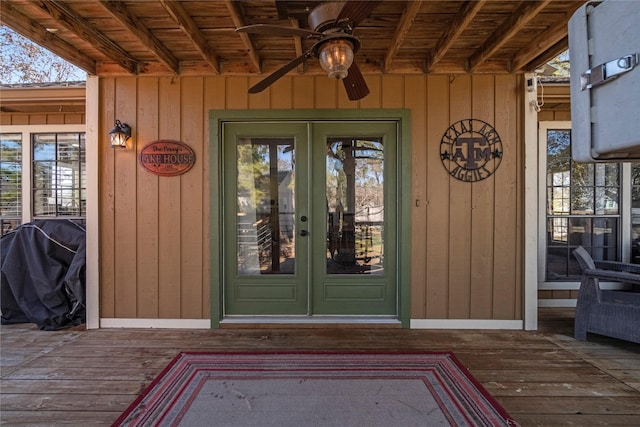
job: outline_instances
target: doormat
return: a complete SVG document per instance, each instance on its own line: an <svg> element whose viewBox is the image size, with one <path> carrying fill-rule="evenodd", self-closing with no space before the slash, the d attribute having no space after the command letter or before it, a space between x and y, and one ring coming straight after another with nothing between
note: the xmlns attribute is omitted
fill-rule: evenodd
<svg viewBox="0 0 640 427"><path fill-rule="evenodd" d="M517 424L483 387L451 353L189 353L179 353L160 374L115 422L113 426L262 426L369 426L505 426Z"/></svg>

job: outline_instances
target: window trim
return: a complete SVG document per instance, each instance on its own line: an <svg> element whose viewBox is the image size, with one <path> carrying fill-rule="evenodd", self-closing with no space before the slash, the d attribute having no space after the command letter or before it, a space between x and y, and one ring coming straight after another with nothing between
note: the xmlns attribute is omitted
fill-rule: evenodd
<svg viewBox="0 0 640 427"><path fill-rule="evenodd" d="M85 133L85 144L87 144L86 125L82 124L48 124L46 125L3 125L0 129L0 133L5 133L22 134L22 213L21 222L22 224L30 222L34 219L33 211L32 190L32 173L33 169L32 148L32 135L38 133ZM85 156L85 166L88 161Z"/></svg>
<svg viewBox="0 0 640 427"><path fill-rule="evenodd" d="M571 121L540 121L538 128L538 139L539 143L538 158L538 279L538 290L579 290L581 281L546 281L546 249L547 245L546 236L546 189L547 149L547 131L553 129L572 129ZM621 259L626 262L630 261L631 229L631 164L627 162L621 162L620 209L620 227L618 239L619 249L621 253ZM606 288L617 286L613 283L602 283Z"/></svg>

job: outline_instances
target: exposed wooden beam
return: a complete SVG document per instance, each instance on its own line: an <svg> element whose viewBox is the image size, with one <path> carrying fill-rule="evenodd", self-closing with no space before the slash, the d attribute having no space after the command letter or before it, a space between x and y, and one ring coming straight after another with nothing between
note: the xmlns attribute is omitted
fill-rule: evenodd
<svg viewBox="0 0 640 427"><path fill-rule="evenodd" d="M477 0L479 1L464 2L460 10L453 19L437 42L431 53L428 57L426 63L426 71L430 72L433 68L444 56L453 44L465 30L472 21L475 16L487 1L485 0Z"/></svg>
<svg viewBox="0 0 640 427"><path fill-rule="evenodd" d="M511 62L511 67L512 71L519 71L537 57L544 53L544 52L568 35L568 22L570 15L568 15L566 20L559 22L550 28L544 31L540 36L535 38L534 41L524 48L514 56Z"/></svg>
<svg viewBox="0 0 640 427"><path fill-rule="evenodd" d="M90 74L97 74L96 61L73 47L63 40L48 31L42 26L21 13L5 1L0 1L0 23L7 26L27 38Z"/></svg>
<svg viewBox="0 0 640 427"><path fill-rule="evenodd" d="M100 0L100 4L135 37L167 67L177 75L179 72L179 62L173 54L146 28L140 20L129 12L122 1L112 0Z"/></svg>
<svg viewBox="0 0 640 427"><path fill-rule="evenodd" d="M183 6L179 2L172 0L161 0L161 3L164 8L174 20L181 28L185 34L191 41L205 60L214 70L219 75L221 71L219 61L216 54L208 44L204 36L191 17L185 10Z"/></svg>
<svg viewBox="0 0 640 427"><path fill-rule="evenodd" d="M303 53L302 40L300 36L293 36L294 44L295 45L296 57L300 57ZM306 66L306 61L298 65L297 69L299 73L304 73ZM296 19L290 19L292 27L296 28L300 28L299 21Z"/></svg>
<svg viewBox="0 0 640 427"><path fill-rule="evenodd" d="M532 19L553 0L543 0L541 1L524 1L513 14L512 14L503 22L468 60L468 70L471 72L475 71L480 65L493 55Z"/></svg>
<svg viewBox="0 0 640 427"><path fill-rule="evenodd" d="M107 57L133 75L138 73L138 62L119 46L97 30L87 21L83 17L79 16L70 8L65 3L55 0L33 2L33 4L44 11L66 28L74 33L79 37L88 42Z"/></svg>
<svg viewBox="0 0 640 427"><path fill-rule="evenodd" d="M261 60L253 43L247 33L240 32L238 33L241 38L247 49L247 53L253 64L256 68L259 73L262 71ZM230 13L236 29L245 25L244 19L242 17L242 13L238 9L238 7L233 0L224 0Z"/></svg>
<svg viewBox="0 0 640 427"><path fill-rule="evenodd" d="M419 0L417 1L409 1L402 15L394 35L387 50L383 66L385 71L388 71L391 67L394 58L397 54L405 39L414 21L423 2L423 0Z"/></svg>
<svg viewBox="0 0 640 427"><path fill-rule="evenodd" d="M532 60L527 64L522 67L524 71L532 71L548 62L564 51L568 48L568 36L566 36L560 40L552 46Z"/></svg>

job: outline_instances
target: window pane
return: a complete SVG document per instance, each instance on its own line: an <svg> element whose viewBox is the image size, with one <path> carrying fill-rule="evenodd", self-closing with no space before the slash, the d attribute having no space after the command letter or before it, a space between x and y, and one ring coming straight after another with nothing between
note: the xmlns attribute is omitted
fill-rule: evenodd
<svg viewBox="0 0 640 427"><path fill-rule="evenodd" d="M571 188L572 192L572 204L571 213L580 215L583 214L589 214L589 215L594 213L594 187L575 186Z"/></svg>
<svg viewBox="0 0 640 427"><path fill-rule="evenodd" d="M547 189L547 212L550 214L554 214L558 215L563 214L568 214L570 211L570 187L551 187Z"/></svg>
<svg viewBox="0 0 640 427"><path fill-rule="evenodd" d="M22 215L22 134L1 134L0 139L0 205L1 235L3 235L20 224Z"/></svg>
<svg viewBox="0 0 640 427"><path fill-rule="evenodd" d="M40 162L34 164L33 171L33 184L34 188L54 188L56 185L55 166L55 162Z"/></svg>
<svg viewBox="0 0 640 427"><path fill-rule="evenodd" d="M9 220L5 220L3 217L0 221L1 236L3 236L20 225L22 221L19 219Z"/></svg>
<svg viewBox="0 0 640 427"><path fill-rule="evenodd" d="M34 216L56 216L56 202L55 197L51 196L50 192L47 190L35 190L33 197L33 208Z"/></svg>
<svg viewBox="0 0 640 427"><path fill-rule="evenodd" d="M571 136L570 130L564 129L556 130L550 129L547 134L547 153L549 158L559 158L563 157L567 158L571 156L570 148Z"/></svg>
<svg viewBox="0 0 640 427"><path fill-rule="evenodd" d="M568 237L568 218L548 218L547 239L548 245L556 245L560 244L563 245L567 243Z"/></svg>
<svg viewBox="0 0 640 427"><path fill-rule="evenodd" d="M57 147L57 158L58 162L69 162L78 161L80 158L80 143L78 134L58 134Z"/></svg>
<svg viewBox="0 0 640 427"><path fill-rule="evenodd" d="M56 160L56 153L55 134L34 134L33 137L33 161L50 160Z"/></svg>
<svg viewBox="0 0 640 427"><path fill-rule="evenodd" d="M619 189L616 187L596 187L596 214L601 215L615 215L619 213L619 204L618 195Z"/></svg>
<svg viewBox="0 0 640 427"><path fill-rule="evenodd" d="M608 164L597 164L597 174L596 185L607 186L618 186L620 181L619 174L619 164Z"/></svg>
<svg viewBox="0 0 640 427"><path fill-rule="evenodd" d="M590 247L592 244L591 238L592 234L592 218L574 218L576 217L570 219L569 226L569 244L574 247L580 246Z"/></svg>
<svg viewBox="0 0 640 427"><path fill-rule="evenodd" d="M573 185L586 186L594 186L594 164L575 163L571 162L572 163L571 172L572 170L571 178L571 182ZM566 161L570 161L569 159Z"/></svg>

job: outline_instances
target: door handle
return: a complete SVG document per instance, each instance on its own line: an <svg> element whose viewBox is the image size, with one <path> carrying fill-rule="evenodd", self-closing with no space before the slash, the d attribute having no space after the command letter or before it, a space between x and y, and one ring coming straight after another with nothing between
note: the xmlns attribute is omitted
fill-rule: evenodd
<svg viewBox="0 0 640 427"><path fill-rule="evenodd" d="M301 235L299 236L303 236L303 237L308 235L309 234L308 230L302 229L299 234Z"/></svg>

